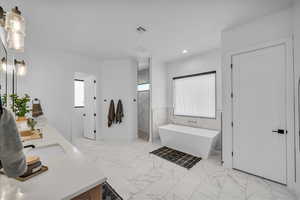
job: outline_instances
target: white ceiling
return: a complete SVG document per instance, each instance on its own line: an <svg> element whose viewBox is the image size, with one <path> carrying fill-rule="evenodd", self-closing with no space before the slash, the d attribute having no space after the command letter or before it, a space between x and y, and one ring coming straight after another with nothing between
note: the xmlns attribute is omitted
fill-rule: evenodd
<svg viewBox="0 0 300 200"><path fill-rule="evenodd" d="M292 0L169 0L52 0L5 0L0 2L6 10L15 5L19 5L27 20L27 29L26 45L34 46L41 49L45 48L63 51L68 51L98 58L120 58L139 55L144 56L151 55L163 61L168 61L182 57L182 50L187 48L190 54L197 54L220 46L221 35L221 31L226 28L249 21L263 15L265 15L290 6ZM147 33L141 34L137 33L135 29L137 25L142 25L148 29Z"/></svg>

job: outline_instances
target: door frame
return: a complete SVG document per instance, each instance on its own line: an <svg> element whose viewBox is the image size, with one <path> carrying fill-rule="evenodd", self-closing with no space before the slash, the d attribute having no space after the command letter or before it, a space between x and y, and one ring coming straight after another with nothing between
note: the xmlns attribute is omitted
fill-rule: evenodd
<svg viewBox="0 0 300 200"><path fill-rule="evenodd" d="M284 123L282 127L285 131L287 128L287 105L286 96L287 98L286 89L287 89L286 84L287 84L285 75L287 72L286 54L287 50L286 44L282 43L277 45L273 45L262 48L255 49L250 51L242 52L231 56L231 60L233 65L231 68L232 80L232 89L234 97L231 101L232 101L233 131L233 168L240 171L244 170L238 167L240 162L235 155L238 154L238 148L235 144L242 142L237 140L237 138L240 133L236 132L237 131L236 127L237 121L234 120L240 120L235 115L237 110L240 105L236 101L236 96L238 96L241 91L239 87L239 83L234 81L237 79L240 80L237 70L238 70L239 66L235 66L234 60L241 56L246 56L250 54L255 54L269 49L280 48L284 50L282 53L284 53L283 58L283 64L285 65L279 67L284 71L284 74L277 74L284 79L282 83L284 87L283 90L280 91L284 101L282 102L281 106L283 106L284 112L282 113L284 118ZM284 135L280 138L283 146L279 146L284 148L283 160L279 162L283 162L285 166L283 170L279 174L283 173L284 178L278 183L287 184L287 135L284 131ZM254 171L253 174L249 168L250 171L244 171L247 173L257 176ZM278 182L269 178L265 178L274 182ZM272 73L271 71L268 71L267 74ZM268 170L268 167L262 170ZM259 154L259 152L255 152L253 153ZM264 177L262 174L260 177ZM271 129L275 127L271 127L270 131ZM255 148L252 149L255 150ZM250 67L252 66L247 66Z"/></svg>
<svg viewBox="0 0 300 200"><path fill-rule="evenodd" d="M150 89L149 93L150 92L149 96L150 100L149 107L149 141L147 142L152 143L153 141L153 117L152 102L153 104L152 99L152 94L153 88L152 90L153 76L152 78L153 72L152 62L152 58L150 55L149 60L149 77Z"/></svg>
<svg viewBox="0 0 300 200"><path fill-rule="evenodd" d="M83 78L86 86L86 79L92 77L93 81L92 85L90 86L93 90L94 98L93 97L94 105L94 109L93 107L94 114L93 118L94 128L96 132L94 132L94 138L90 138L85 136L85 125L83 120L83 136L84 138L89 140L96 141L98 137L97 136L98 132L97 125L97 115L98 117L97 110L97 79L96 75L92 74L87 74L87 76ZM83 109L84 113L86 110L86 104ZM84 93L84 98L86 97L86 93ZM83 119L84 121L84 118Z"/></svg>
<svg viewBox="0 0 300 200"><path fill-rule="evenodd" d="M152 132L153 128L152 127L152 57L149 56L148 58L149 68L148 67L149 75L149 80L148 82L150 86L149 89L149 106L148 104L149 113L148 117L149 117L148 123L149 127L149 137L148 141L145 142L152 143L153 139L152 138L153 133ZM136 132L137 136L136 136L138 139L138 121L137 124L137 134ZM138 96L139 90L138 92L137 90L137 98ZM137 71L138 73L138 68ZM138 81L137 84L138 86ZM137 106L138 108L138 103ZM138 113L137 114L138 116Z"/></svg>
<svg viewBox="0 0 300 200"><path fill-rule="evenodd" d="M229 71L225 74L230 77L230 85L230 94L224 94L229 91L223 91L223 95L227 100L226 104L230 104L230 109L227 117L231 120L226 122L233 122L233 101L230 96L233 89L233 76L231 68L232 60L233 56L243 53L249 52L274 46L281 45L285 45L286 49L286 64L287 68L286 79L286 112L287 128L288 132L286 142L287 140L287 157L286 155L287 163L287 186L293 189L296 185L296 161L295 157L296 153L295 137L295 114L294 116L295 108L295 104L294 75L293 52L293 38L285 38L283 39L262 43L245 48L234 51L232 51L225 55L225 67L229 67ZM226 142L230 142L231 149L227 149L226 153L226 157L230 163L229 165L227 162L227 167L233 168L233 161L232 157L233 147L233 128L230 124L225 127L229 130L230 125L230 131L227 137L229 137Z"/></svg>

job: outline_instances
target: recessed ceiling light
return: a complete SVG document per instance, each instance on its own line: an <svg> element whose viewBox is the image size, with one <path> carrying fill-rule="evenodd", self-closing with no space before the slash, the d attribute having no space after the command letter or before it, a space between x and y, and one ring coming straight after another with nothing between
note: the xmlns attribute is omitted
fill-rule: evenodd
<svg viewBox="0 0 300 200"><path fill-rule="evenodd" d="M182 54L184 54L188 53L188 49L187 51L186 49L182 51Z"/></svg>

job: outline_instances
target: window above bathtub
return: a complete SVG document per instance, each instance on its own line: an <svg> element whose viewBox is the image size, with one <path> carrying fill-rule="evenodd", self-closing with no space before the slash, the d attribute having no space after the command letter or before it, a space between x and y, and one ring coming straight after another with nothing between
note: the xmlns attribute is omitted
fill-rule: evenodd
<svg viewBox="0 0 300 200"><path fill-rule="evenodd" d="M173 88L174 86L173 93L174 115L176 116L199 117L216 119L216 71L206 72L207 73L195 74L186 76L178 77L173 78Z"/></svg>

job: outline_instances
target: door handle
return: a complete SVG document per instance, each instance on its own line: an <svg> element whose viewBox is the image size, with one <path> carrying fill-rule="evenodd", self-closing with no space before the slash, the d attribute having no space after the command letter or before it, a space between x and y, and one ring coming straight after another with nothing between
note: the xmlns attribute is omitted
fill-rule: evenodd
<svg viewBox="0 0 300 200"><path fill-rule="evenodd" d="M272 132L280 134L285 134L286 131L283 129L279 129L277 130L273 130Z"/></svg>

